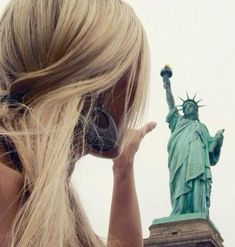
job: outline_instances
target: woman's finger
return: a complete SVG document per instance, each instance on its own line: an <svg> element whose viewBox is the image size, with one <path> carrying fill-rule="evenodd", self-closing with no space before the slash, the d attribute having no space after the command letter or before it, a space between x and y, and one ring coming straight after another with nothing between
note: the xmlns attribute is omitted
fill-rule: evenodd
<svg viewBox="0 0 235 247"><path fill-rule="evenodd" d="M150 132L156 127L157 123L155 122L150 122L146 124L140 129L141 132L141 136L142 138L147 134Z"/></svg>

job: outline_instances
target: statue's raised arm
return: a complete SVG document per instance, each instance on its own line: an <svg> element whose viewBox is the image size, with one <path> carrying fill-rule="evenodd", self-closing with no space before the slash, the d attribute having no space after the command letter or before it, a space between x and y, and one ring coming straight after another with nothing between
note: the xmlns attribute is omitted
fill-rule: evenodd
<svg viewBox="0 0 235 247"><path fill-rule="evenodd" d="M169 78L172 76L172 71L170 67L169 66L165 66L161 71L161 75L163 79L163 85L166 91L166 97L168 106L170 111L174 109L175 107L175 103L171 88L171 83Z"/></svg>

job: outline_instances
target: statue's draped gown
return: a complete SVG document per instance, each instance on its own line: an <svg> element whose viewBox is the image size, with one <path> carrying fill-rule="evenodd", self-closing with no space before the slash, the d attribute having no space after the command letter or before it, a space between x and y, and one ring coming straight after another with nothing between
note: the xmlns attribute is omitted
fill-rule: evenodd
<svg viewBox="0 0 235 247"><path fill-rule="evenodd" d="M210 167L211 165L215 165L218 161L221 147L217 143L216 138L211 137L206 126L199 121L187 119L179 114L177 108L175 108L167 115L167 121L171 130L171 136L168 143L168 150L169 156L168 163L170 174L170 186L172 209L171 215L174 215L199 212L208 214L208 209L210 205L210 196L212 179Z"/></svg>

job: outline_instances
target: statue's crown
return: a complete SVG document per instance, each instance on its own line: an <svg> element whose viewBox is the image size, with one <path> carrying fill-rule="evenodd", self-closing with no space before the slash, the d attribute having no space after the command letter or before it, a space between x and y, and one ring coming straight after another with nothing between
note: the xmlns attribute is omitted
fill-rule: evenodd
<svg viewBox="0 0 235 247"><path fill-rule="evenodd" d="M188 103L191 103L195 105L197 109L200 107L206 106L197 104L203 100L201 99L197 101L195 100L196 96L196 93L195 96L192 98L190 98L188 94L189 93L185 93L187 94L187 99L185 100L179 97L182 101L183 103L180 105L178 105L182 108L179 110L183 110L185 105Z"/></svg>

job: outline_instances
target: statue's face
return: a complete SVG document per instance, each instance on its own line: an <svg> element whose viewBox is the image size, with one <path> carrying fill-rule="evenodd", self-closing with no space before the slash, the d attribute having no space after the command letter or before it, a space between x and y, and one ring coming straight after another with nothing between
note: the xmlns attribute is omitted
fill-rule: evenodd
<svg viewBox="0 0 235 247"><path fill-rule="evenodd" d="M191 118L195 116L197 116L198 110L194 103L188 102L190 103L186 103L183 108L183 111L185 118Z"/></svg>

